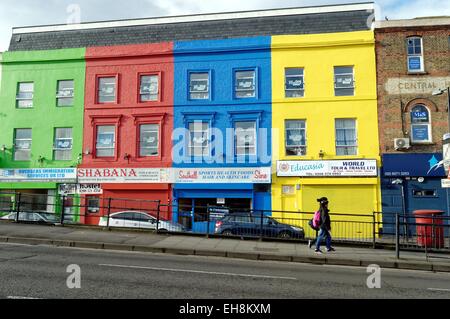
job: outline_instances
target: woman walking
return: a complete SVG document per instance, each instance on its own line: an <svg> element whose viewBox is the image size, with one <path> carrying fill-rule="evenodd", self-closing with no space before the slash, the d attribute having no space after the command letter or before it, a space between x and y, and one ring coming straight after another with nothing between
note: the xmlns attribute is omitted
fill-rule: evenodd
<svg viewBox="0 0 450 319"><path fill-rule="evenodd" d="M326 244L327 252L331 252L336 250L331 246L332 239L331 234L331 221L329 213L328 204L328 200L325 196L317 200L320 204L320 210L319 208L320 213L319 232L316 243L316 247L315 252L319 254L323 253L320 248L322 240L326 239Z"/></svg>

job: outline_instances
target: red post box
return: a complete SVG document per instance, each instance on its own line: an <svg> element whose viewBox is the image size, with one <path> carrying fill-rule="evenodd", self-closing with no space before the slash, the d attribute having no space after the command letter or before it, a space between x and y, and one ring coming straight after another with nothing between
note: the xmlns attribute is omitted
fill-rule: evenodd
<svg viewBox="0 0 450 319"><path fill-rule="evenodd" d="M443 225L443 220L441 216L445 212L437 210L417 210L413 212L414 217L415 215L416 222L417 244L422 247L435 248L444 248L444 228L440 225Z"/></svg>

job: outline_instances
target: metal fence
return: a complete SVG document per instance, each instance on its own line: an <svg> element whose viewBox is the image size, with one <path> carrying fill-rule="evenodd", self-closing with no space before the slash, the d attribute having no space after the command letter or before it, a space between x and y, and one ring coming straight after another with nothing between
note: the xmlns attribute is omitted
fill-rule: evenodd
<svg viewBox="0 0 450 319"><path fill-rule="evenodd" d="M114 198L95 196L35 194L37 193L0 192L0 219L18 222L60 225L70 224L91 225L108 228L123 228L147 230L162 232L193 233L215 236L242 238L277 239L305 242L317 238L317 232L309 224L315 212L269 211L236 209L226 207L200 206L167 205L157 201ZM398 257L401 250L421 250L427 255L433 252L450 252L450 217L433 215L421 216L375 212L367 214L349 214L332 212L331 217L331 232L334 242L363 245L375 248L381 246L395 248Z"/></svg>

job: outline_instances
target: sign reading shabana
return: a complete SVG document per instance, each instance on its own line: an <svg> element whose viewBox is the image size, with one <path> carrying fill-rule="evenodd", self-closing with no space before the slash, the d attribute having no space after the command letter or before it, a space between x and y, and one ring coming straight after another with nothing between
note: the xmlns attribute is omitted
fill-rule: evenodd
<svg viewBox="0 0 450 319"><path fill-rule="evenodd" d="M266 184L271 183L271 167L262 167L260 168L222 168L182 169L175 169L174 183L254 183L258 184L259 183Z"/></svg>
<svg viewBox="0 0 450 319"><path fill-rule="evenodd" d="M43 182L66 183L72 183L76 181L76 168L44 168L40 169L0 169L0 182Z"/></svg>
<svg viewBox="0 0 450 319"><path fill-rule="evenodd" d="M374 177L378 176L377 161L375 160L331 160L329 161L278 161L277 166L277 176L282 177Z"/></svg>
<svg viewBox="0 0 450 319"><path fill-rule="evenodd" d="M78 182L81 184L112 183L166 183L170 182L169 173L168 169L162 168L85 168L81 169L78 169Z"/></svg>

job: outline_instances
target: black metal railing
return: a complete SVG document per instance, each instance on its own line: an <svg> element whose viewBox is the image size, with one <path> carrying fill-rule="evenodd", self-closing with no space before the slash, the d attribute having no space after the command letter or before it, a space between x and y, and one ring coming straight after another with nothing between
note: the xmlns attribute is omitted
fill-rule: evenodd
<svg viewBox="0 0 450 319"><path fill-rule="evenodd" d="M149 200L113 198L96 195L56 195L19 192L0 192L0 219L17 222L59 225L73 224L78 225L92 225L107 228L125 228L147 230L159 232L190 233L202 234L208 237L215 236L242 238L275 239L304 242L317 239L317 231L310 227L309 223L315 212L308 212L267 210L256 210L218 206L200 206L163 204L161 201ZM367 214L352 214L331 212L331 233L334 242L356 244L376 248L380 246L394 248L398 257L402 250L423 251L427 257L432 252L450 252L450 217L437 215L415 216L400 214L375 212Z"/></svg>

